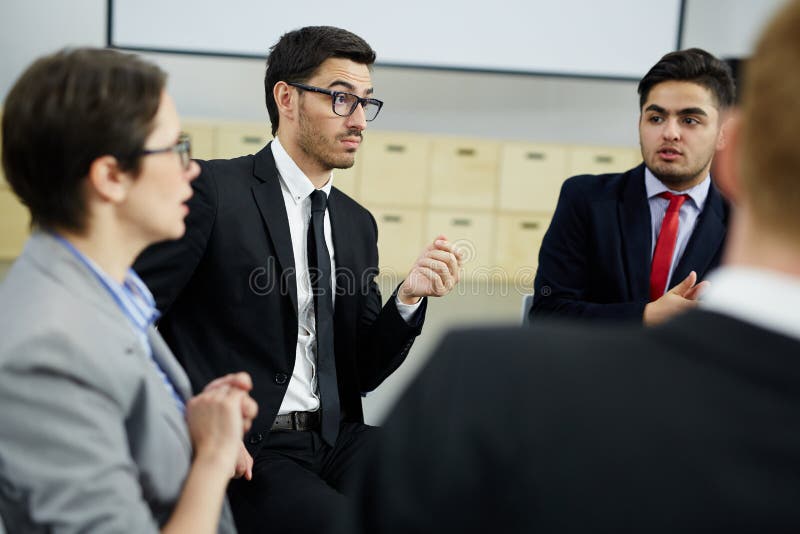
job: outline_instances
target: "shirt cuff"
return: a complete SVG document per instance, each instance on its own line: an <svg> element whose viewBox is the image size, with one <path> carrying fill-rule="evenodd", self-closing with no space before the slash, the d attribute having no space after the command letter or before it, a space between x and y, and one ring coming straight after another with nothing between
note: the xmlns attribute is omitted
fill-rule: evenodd
<svg viewBox="0 0 800 534"><path fill-rule="evenodd" d="M402 302L396 294L395 296L395 302L397 310L400 315L405 321L409 325L413 324L412 321L423 299L421 298L414 304L406 304Z"/></svg>

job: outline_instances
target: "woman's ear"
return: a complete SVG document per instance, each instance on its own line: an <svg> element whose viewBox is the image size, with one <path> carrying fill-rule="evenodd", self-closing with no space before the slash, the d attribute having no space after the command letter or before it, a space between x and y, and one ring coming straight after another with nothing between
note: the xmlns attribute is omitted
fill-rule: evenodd
<svg viewBox="0 0 800 534"><path fill-rule="evenodd" d="M91 192L104 201L114 203L118 203L122 201L126 198L130 182L130 175L120 170L118 162L116 158L109 155L96 158L90 166L88 177L88 184Z"/></svg>

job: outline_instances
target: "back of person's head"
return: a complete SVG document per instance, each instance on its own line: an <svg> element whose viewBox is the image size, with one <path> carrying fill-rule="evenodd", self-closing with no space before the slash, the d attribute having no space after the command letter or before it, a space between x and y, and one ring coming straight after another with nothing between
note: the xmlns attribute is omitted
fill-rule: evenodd
<svg viewBox="0 0 800 534"><path fill-rule="evenodd" d="M8 181L15 192L30 211L33 225L46 229L65 229L77 232L84 232L87 218L87 204L84 185L92 162L101 156L110 155L115 157L121 170L138 174L141 154L146 139L154 127L153 120L159 106L166 79L165 72L133 55L105 49L80 48L63 50L38 59L21 75L8 94L5 103L2 126L3 136L3 167Z"/></svg>
<svg viewBox="0 0 800 534"><path fill-rule="evenodd" d="M279 115L277 105L274 99L273 88L279 81L299 83L307 82L323 62L331 58L342 58L370 66L375 62L376 54L367 42L358 36L346 30L328 26L309 26L284 34L270 50L264 82L267 108L272 127L272 134L276 134L279 124Z"/></svg>
<svg viewBox="0 0 800 534"><path fill-rule="evenodd" d="M748 61L744 79L744 93L741 106L741 141L739 145L740 179L751 209L760 229L768 231L800 247L800 119L800 17L800 1L795 0L782 9L762 33L754 54Z"/></svg>
<svg viewBox="0 0 800 534"><path fill-rule="evenodd" d="M670 81L691 82L709 90L720 108L728 108L734 104L735 96L735 86L730 67L726 63L698 47L665 54L647 73L638 84L638 92L640 96L639 108L643 107L652 88L658 84Z"/></svg>

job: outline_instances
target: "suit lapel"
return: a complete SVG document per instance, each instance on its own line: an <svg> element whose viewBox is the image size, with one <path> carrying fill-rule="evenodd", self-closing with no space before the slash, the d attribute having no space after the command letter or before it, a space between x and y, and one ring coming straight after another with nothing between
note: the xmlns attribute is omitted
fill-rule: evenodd
<svg viewBox="0 0 800 534"><path fill-rule="evenodd" d="M271 150L270 143L255 155L254 164L254 175L260 182L252 187L253 196L273 245L280 269L276 274L280 278L278 283L282 286L283 275L278 273L286 273L286 281L295 314L298 306L294 256L288 219L280 184L280 180Z"/></svg>
<svg viewBox="0 0 800 534"><path fill-rule="evenodd" d="M685 250L674 271L670 284L674 285L687 277L692 270L696 271L699 277L706 273L710 264L718 253L723 244L726 233L724 200L712 182L706 204L699 218Z"/></svg>
<svg viewBox="0 0 800 534"><path fill-rule="evenodd" d="M651 236L651 228L650 211L644 183L644 165L640 165L625 174L618 209L625 267L627 271L628 289L631 300L647 299L649 294L649 288Z"/></svg>

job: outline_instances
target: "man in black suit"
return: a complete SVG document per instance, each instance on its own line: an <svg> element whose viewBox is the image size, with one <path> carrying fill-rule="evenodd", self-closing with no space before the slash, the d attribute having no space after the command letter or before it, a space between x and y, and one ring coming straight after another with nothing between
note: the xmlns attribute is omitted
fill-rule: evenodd
<svg viewBox="0 0 800 534"><path fill-rule="evenodd" d="M530 317L563 316L590 319L632 320L653 325L694 306L705 284L697 284L710 270L719 265L727 227L728 208L709 177L713 153L723 144L722 112L733 104L735 90L729 66L701 49L690 49L666 54L639 83L640 107L639 133L643 164L622 174L574 176L564 183L552 221L542 243Z"/></svg>
<svg viewBox="0 0 800 534"><path fill-rule="evenodd" d="M363 422L361 395L375 388L402 363L423 324L427 296L444 296L456 283L460 256L442 235L425 249L385 306L374 279L378 263L376 222L368 211L332 185L332 170L351 167L368 121L375 118L383 103L372 96L371 67L376 54L361 37L333 27L308 27L285 34L270 51L265 79L267 106L275 139L257 154L234 159L202 162L183 239L148 250L134 266L153 292L163 316L158 326L198 390L215 376L242 369L251 373L260 412L244 442L254 461L248 479L231 486L230 495L238 528L244 532L326 532L332 517L341 512L352 465L375 432Z"/></svg>
<svg viewBox="0 0 800 534"><path fill-rule="evenodd" d="M628 325L581 326L543 322L526 329L477 329L450 334L389 417L378 446L367 458L363 487L357 499L359 526L349 525L348 533L509 532L800 532L800 297L800 118L800 1L794 0L766 29L746 73L741 122L733 121L727 147L720 153L718 184L735 205L723 267L716 271L699 307L651 329Z"/></svg>

